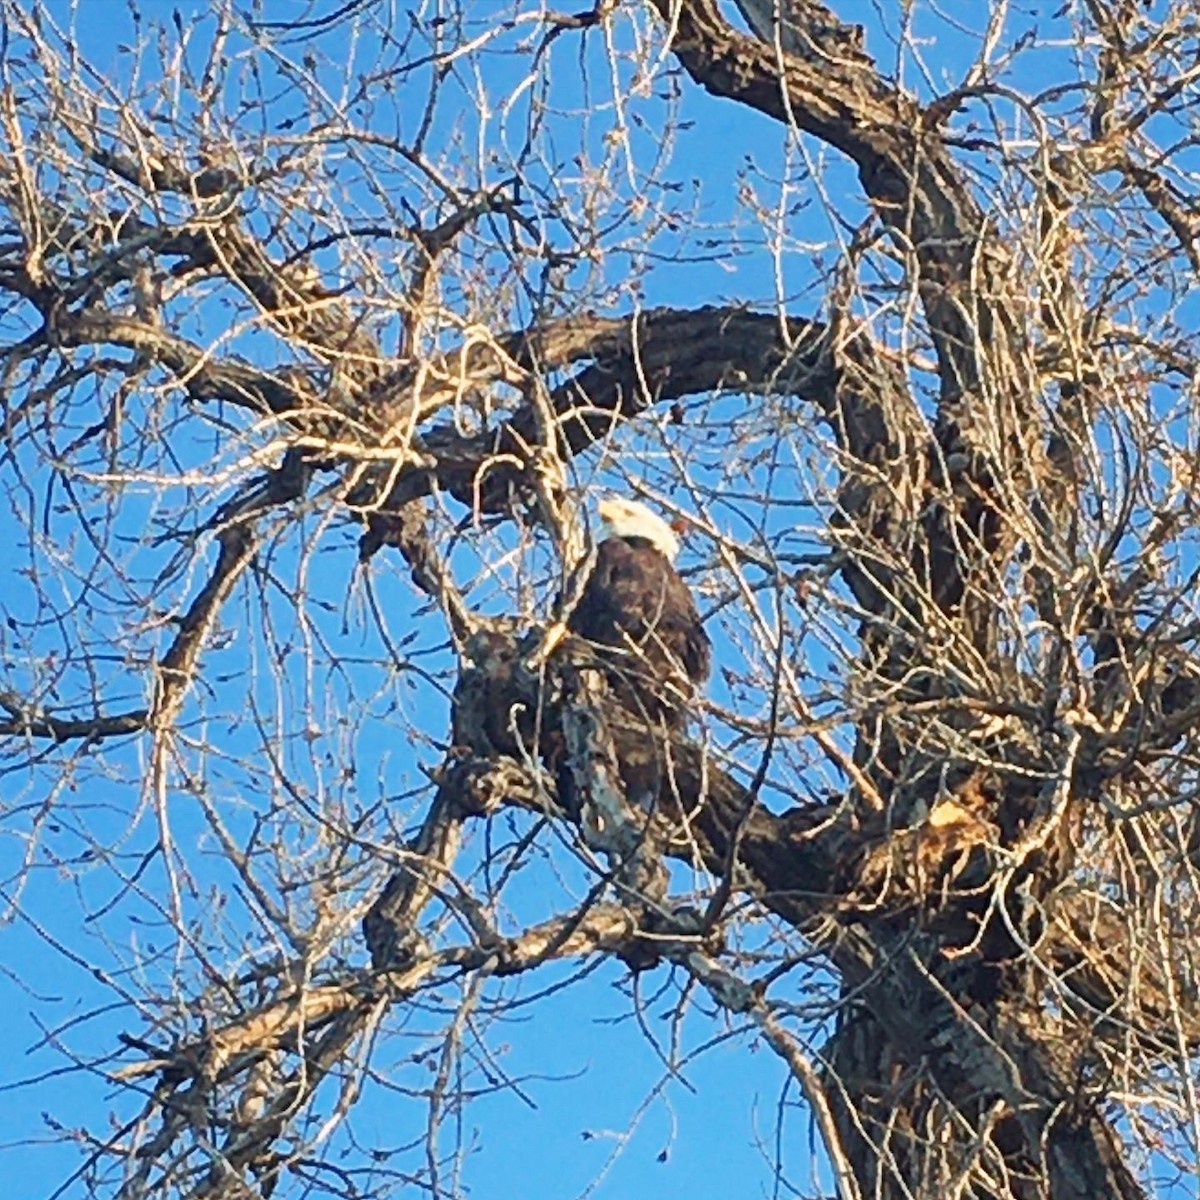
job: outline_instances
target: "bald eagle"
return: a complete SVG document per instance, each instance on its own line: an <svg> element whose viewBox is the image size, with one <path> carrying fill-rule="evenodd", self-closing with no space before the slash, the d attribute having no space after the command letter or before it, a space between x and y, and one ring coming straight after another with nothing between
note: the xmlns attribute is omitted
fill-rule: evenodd
<svg viewBox="0 0 1200 1200"><path fill-rule="evenodd" d="M604 497L597 508L609 535L597 546L596 561L567 625L576 635L592 643L607 675L611 693L640 719L678 729L686 724L689 702L710 673L711 643L703 628L693 596L674 566L680 543L668 523L640 503L618 497Z"/></svg>

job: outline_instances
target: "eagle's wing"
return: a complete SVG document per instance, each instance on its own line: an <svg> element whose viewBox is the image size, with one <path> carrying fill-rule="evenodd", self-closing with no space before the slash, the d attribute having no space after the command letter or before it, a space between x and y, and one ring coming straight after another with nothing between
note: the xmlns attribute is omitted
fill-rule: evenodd
<svg viewBox="0 0 1200 1200"><path fill-rule="evenodd" d="M693 594L672 565L668 563L663 588L662 615L660 619L661 635L671 653L682 665L692 684L701 684L708 678L711 668L711 642L703 627Z"/></svg>

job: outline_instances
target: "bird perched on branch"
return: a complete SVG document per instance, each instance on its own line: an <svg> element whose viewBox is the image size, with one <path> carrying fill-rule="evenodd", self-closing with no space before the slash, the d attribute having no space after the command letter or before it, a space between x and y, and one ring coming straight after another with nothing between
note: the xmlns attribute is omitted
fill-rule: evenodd
<svg viewBox="0 0 1200 1200"><path fill-rule="evenodd" d="M686 725L690 699L708 676L711 664L711 643L702 626L694 598L673 564L681 546L671 526L647 507L626 498L610 496L600 500L597 511L609 535L598 545L595 563L568 623L571 631L595 646L615 698L642 719L677 729Z"/></svg>

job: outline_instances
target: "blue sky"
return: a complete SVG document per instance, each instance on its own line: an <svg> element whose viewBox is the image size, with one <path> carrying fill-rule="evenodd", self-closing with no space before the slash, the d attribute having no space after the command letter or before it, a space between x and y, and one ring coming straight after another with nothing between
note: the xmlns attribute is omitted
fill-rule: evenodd
<svg viewBox="0 0 1200 1200"><path fill-rule="evenodd" d="M127 740L86 756L70 745L0 779L6 817L0 829L0 905L21 877L20 913L0 928L0 1007L6 1026L0 1060L0 1156L11 1197L43 1197L68 1181L80 1158L57 1131L129 1121L138 1099L104 1077L121 1035L145 1032L127 997L203 987L206 960L237 973L263 955L269 931L215 842L198 795L177 784L170 797L170 828L188 868L174 880L197 943L181 950L162 906L172 883L164 871L143 743ZM442 1147L463 1146L462 1186L475 1200L798 1194L830 1189L805 1106L771 1052L754 1035L688 1000L664 967L633 984L620 964L602 964L568 988L554 989L582 969L572 962L505 985L485 999L544 996L492 1016L482 1009L465 1034L492 1055L464 1079L483 1093L443 1130ZM184 712L191 770L204 772L204 794L238 838L272 840L308 867L328 856L260 749L270 735L292 786L314 810L348 823L376 807L374 836L409 834L424 808L423 772L438 764L447 730L448 655L440 616L424 613L402 566L382 555L371 570L382 625L354 571L355 525L322 526L319 510L279 532L256 582L231 600L216 647L205 656L205 685ZM791 147L768 120L712 99L680 81L680 128L658 202L679 206L683 227L644 241L629 189L609 199L614 227L596 297L622 312L637 303L741 302L816 316L848 231L819 200L822 188L846 222L864 218L853 170L811 143ZM0 589L6 683L35 688L56 677L55 701L68 708L90 694L92 679L63 657L123 631L99 687L109 706L144 704L135 652L166 648L170 626L151 637L127 627L127 608L139 599L76 527L67 500L45 489L50 444L33 435L11 462L25 506L0 513L0 536L16 550ZM798 404L776 417L795 437L748 439L743 461L731 462L730 433L758 415L733 396L691 403L683 430L650 422L618 443L638 449L637 478L747 542L803 554L820 547L821 510L808 495L833 460ZM223 436L213 414L190 414L172 465L164 454L138 464L146 475L173 469L174 482L109 490L81 479L78 494L107 509L118 560L141 586L167 572L169 598L185 605L214 559L211 545L195 561L143 533L205 522L223 498L184 477L218 458ZM362 1099L330 1143L330 1160L345 1168L369 1165L360 1147L402 1147L422 1137L428 1112L421 1100L442 1018L430 1000L377 1042ZM898 59L874 5L860 5L870 51L924 96L958 82L978 35L920 5L909 49ZM546 599L555 587L545 556L509 529L465 529L454 561L474 603L494 609L524 584ZM605 77L597 38L582 73L577 37L557 42L547 80L557 108L540 183L549 187L586 118L582 149L602 157L611 114L584 115ZM510 925L557 910L587 883L574 858L560 847L524 863L503 897ZM101 72L119 83L132 69L133 17L118 0L82 0L74 20L79 45ZM522 57L486 58L488 92L519 98L487 128L501 146L519 137L527 112ZM839 680L841 642L795 611L797 655L810 665L814 704ZM659 122L672 105L656 92L630 105L633 187L656 160ZM331 92L374 59L377 47L339 32L324 40L318 74ZM430 142L453 141L466 163L487 158L475 125L450 108L432 121ZM472 832L463 863L476 867L495 844L516 844L531 819L513 814ZM788 787L814 794L838 781L798 750L781 757ZM754 653L743 624L718 616L721 663L739 670ZM1032 24L1052 43L1066 31L1053 5L1014 7L1010 38ZM387 200L356 181L348 155L330 192L375 213ZM221 329L228 316L209 298L181 316L181 328L201 339ZM60 605L96 584L99 613L47 622L48 596ZM255 362L273 362L279 341L253 328L229 344ZM616 453L577 464L577 484L615 479L628 456ZM80 430L97 417L99 398L80 397L64 426ZM1043 60L1030 53L1010 82L1036 91ZM801 970L794 1000L813 1002L829 981ZM671 1078L651 1043L677 1043L685 1065ZM346 879L370 895L386 874L368 863ZM142 3L142 18L172 27L170 4ZM776 248L754 214L783 211ZM700 573L708 547L693 539L684 564ZM519 325L529 308L515 284L507 316ZM192 45L198 64L213 21L200 20ZM676 461L688 454L695 490L680 486ZM713 696L724 704L745 698L718 678ZM32 546L23 530L30 511L46 533ZM746 929L746 953L761 949L769 931ZM266 16L295 16L301 7L271 0ZM304 48L279 38L275 51L298 62ZM405 1170L422 1159L404 1150L389 1164ZM379 313L380 337L393 336L394 318ZM789 461L770 457L777 443L797 452ZM498 1065L517 1089L495 1089ZM463 69L462 97L478 82ZM294 116L293 95L274 114ZM153 55L139 69L153 82ZM63 1195L88 1194L78 1180Z"/></svg>

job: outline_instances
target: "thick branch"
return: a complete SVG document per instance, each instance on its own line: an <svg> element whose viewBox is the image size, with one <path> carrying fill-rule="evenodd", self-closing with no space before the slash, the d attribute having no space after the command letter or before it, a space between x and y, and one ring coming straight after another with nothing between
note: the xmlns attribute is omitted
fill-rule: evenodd
<svg viewBox="0 0 1200 1200"><path fill-rule="evenodd" d="M855 49L858 39L824 5L811 0L793 0L787 13L794 45L805 47L806 54L781 54L775 46L743 36L723 19L714 0L653 0L657 9L673 31L672 49L694 79L713 94L735 100L788 125L818 137L854 160L865 191L880 217L912 247L920 265L921 294L942 368L943 396L948 399L976 389L982 381L976 347L1002 335L1003 324L988 298L994 290L976 285L987 258L981 260L983 217L934 124L916 101L883 79L871 61Z"/></svg>
<svg viewBox="0 0 1200 1200"><path fill-rule="evenodd" d="M461 370L478 384L520 372L544 372L579 365L574 377L549 392L549 405L559 419L559 454L575 457L606 437L615 425L655 405L691 395L723 391L753 394L795 394L809 399L831 427L849 459L875 464L896 461L903 431L911 432L918 418L908 398L901 364L886 357L865 335L843 339L823 323L723 306L686 310L665 308L623 317L580 316L504 336L496 345L464 347ZM539 418L529 404L497 428L470 437L453 424L438 425L420 436L420 449L437 464L430 470L401 471L387 504L390 509L430 492L435 482L463 502L487 511L508 511L512 495L521 493L540 443ZM419 380L403 375L390 380L388 389L409 398L390 414L393 425L405 416L415 421L439 406L411 396ZM433 376L449 375L450 362L443 362Z"/></svg>
<svg viewBox="0 0 1200 1200"><path fill-rule="evenodd" d="M258 545L257 539L248 525L229 526L220 536L220 552L217 563L209 579L195 598L182 619L179 632L159 664L153 716L156 726L163 727L172 722L194 677L200 655L208 641L221 609L243 572L252 561Z"/></svg>
<svg viewBox="0 0 1200 1200"><path fill-rule="evenodd" d="M107 738L137 733L146 728L149 715L146 710L136 710L112 716L97 716L89 718L72 718L56 717L44 712L32 712L25 708L18 698L9 693L0 693L0 706L11 714L9 719L0 720L0 735L17 735L61 742L78 739L96 743Z"/></svg>
<svg viewBox="0 0 1200 1200"><path fill-rule="evenodd" d="M115 313L90 310L78 313L57 310L51 320L49 340L61 347L109 345L127 347L175 373L190 395L201 401L221 400L257 413L268 411L295 419L305 413L314 422L319 414L313 414L313 397L305 396L273 374L232 358L217 358L189 340L169 332L155 324Z"/></svg>

